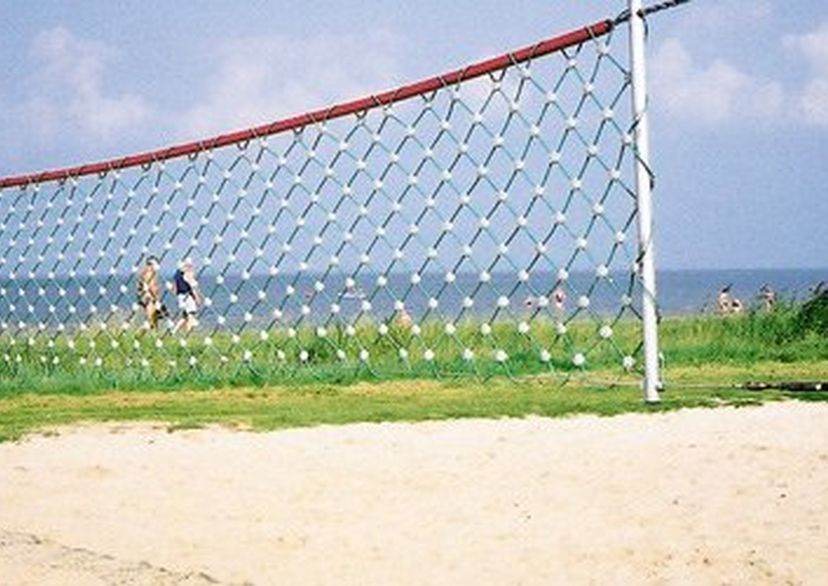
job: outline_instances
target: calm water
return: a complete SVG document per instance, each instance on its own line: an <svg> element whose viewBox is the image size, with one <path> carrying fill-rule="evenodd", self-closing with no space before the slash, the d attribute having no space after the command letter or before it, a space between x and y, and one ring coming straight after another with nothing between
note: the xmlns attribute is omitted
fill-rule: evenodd
<svg viewBox="0 0 828 586"><path fill-rule="evenodd" d="M711 270L663 271L658 273L659 301L664 314L684 314L705 311L712 311L715 307L716 294L721 287L732 283L731 293L748 305L756 304L760 288L766 284L775 290L784 299L804 299L808 297L810 289L822 280L828 282L828 268L822 269L749 270L745 269L733 270Z"/></svg>
<svg viewBox="0 0 828 586"><path fill-rule="evenodd" d="M356 277L353 288L347 288L343 275L312 275L268 277L255 275L244 281L237 277L228 277L222 282L206 274L200 278L202 289L213 303L201 312L202 323L214 325L223 320L226 327L241 325L246 317L251 325L271 323L276 308L281 311L281 323L292 322L302 316L302 305L311 310L303 319L316 322L329 318L332 303L339 305L341 318L347 319L359 313L365 301L370 301L370 314L383 319L393 314L393 299L404 298L409 312L417 318L436 315L452 319L470 315L491 317L502 297L509 299L509 307L498 311L513 315L528 311L526 301L538 295L548 295L555 281L553 274L537 272L525 283L519 283L515 274L493 273L490 282L481 284L476 275L459 273L455 282L447 285L441 275L425 274L419 284L412 285L409 275L391 275L384 288L377 288L375 276ZM0 320L12 324L42 321L51 326L130 315L135 296L135 281L125 277L116 276L108 278L44 281L0 282ZM813 270L719 270L663 271L658 274L659 300L664 315L689 314L714 310L716 291L725 285L732 284L732 294L748 305L756 303L760 287L767 284L777 291L782 298L804 299L815 284L828 278L828 269ZM572 274L567 289L567 314L574 310L579 295L589 296L591 312L602 314L617 312L621 297L629 292L629 277L614 275L597 283L590 274ZM176 307L174 296L167 291L163 300L173 312ZM640 291L634 287L632 293L634 307L639 305ZM474 298L474 306L463 308L463 298ZM323 292L313 291L317 281L324 285ZM429 299L438 299L437 308L429 306Z"/></svg>

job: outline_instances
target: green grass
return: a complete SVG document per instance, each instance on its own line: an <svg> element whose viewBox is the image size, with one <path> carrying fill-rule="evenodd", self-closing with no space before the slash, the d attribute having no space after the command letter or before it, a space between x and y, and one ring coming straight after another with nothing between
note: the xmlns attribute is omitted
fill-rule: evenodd
<svg viewBox="0 0 828 586"><path fill-rule="evenodd" d="M592 380L574 380L564 385L545 376L515 381L499 377L484 383L471 379L449 382L430 380L404 380L343 385L325 384L258 387L193 391L111 391L82 394L17 394L0 399L0 440L11 440L36 430L84 422L117 422L130 421L165 422L170 430L205 426L214 424L258 430L266 430L313 425L358 422L436 420L471 417L522 417L530 415L558 417L579 414L613 415L624 413L728 405L742 406L786 398L786 393L771 391L755 393L731 388L729 384L756 377L755 368L731 365L723 367L686 367L669 369L668 376L676 382L663 393L663 402L655 406L645 404L634 379L621 379L608 384ZM828 361L798 364L769 362L759 364L767 379L814 378L828 371ZM828 400L828 393L814 393L804 398Z"/></svg>
<svg viewBox="0 0 828 586"><path fill-rule="evenodd" d="M575 369L567 357L573 348L587 348L596 341L597 324L576 321L562 337L551 324L535 323L530 337L499 323L492 337L480 336L478 323L459 324L456 338L444 335L431 323L417 341L402 340L414 348L434 348L435 360L427 363L420 354L401 364L393 337L378 338L369 324L362 324L355 337L321 339L310 330L298 332L294 339L275 331L266 340L246 338L233 345L231 338L216 337L208 348L200 336L189 337L186 348L173 338L154 359L159 369L121 366L117 371L77 364L78 349L65 348L65 340L44 351L40 342L0 346L0 352L26 354L19 363L6 363L0 377L0 440L14 439L36 430L81 422L122 421L161 421L174 429L216 424L263 430L287 427L367 421L408 421L465 417L560 416L582 413L601 415L702 406L741 405L785 398L784 392L745 392L732 386L751 380L823 380L828 378L828 332L802 321L800 308L788 304L772 312L725 318L710 316L665 319L660 329L668 389L656 407L642 403L638 373L624 373L618 364L636 345L637 329L632 322L616 322L611 342L598 343L588 355L588 370ZM150 335L127 332L103 336L100 332L76 343L87 345L90 339L126 345L151 341ZM217 360L224 353L231 355L247 343L259 358L274 358L274 365ZM336 358L331 339L355 355L360 347L370 350L370 368L356 360L343 364ZM191 352L200 357L198 367L161 369L166 360L184 361ZM537 359L537 345L561 349L548 367ZM494 347L505 348L510 356L507 369L490 359ZM459 357L463 346L471 346L479 358L471 366ZM795 395L810 400L828 400L827 392ZM307 363L298 360L299 348L310 351ZM40 362L43 355L60 357L57 364ZM287 356L282 364L275 358L279 349ZM392 336L411 335L398 330Z"/></svg>
<svg viewBox="0 0 828 586"><path fill-rule="evenodd" d="M34 387L47 392L82 392L106 389L209 388L274 384L334 383L442 376L469 375L485 378L497 375L526 375L553 371L565 373L577 370L571 361L576 352L588 353L590 368L620 367L624 355L635 353L640 326L633 320L620 320L613 325L613 337L607 341L599 336L600 325L584 319L571 322L562 334L551 320L535 320L528 335L520 332L514 323L495 323L490 334L483 334L480 321L468 320L458 323L454 334L446 335L443 322L431 321L423 324L420 334L393 325L382 335L377 324L362 320L350 334L344 327L327 328L323 337L311 325L292 331L286 328L272 329L263 338L259 331L239 334L195 332L187 336L131 330L90 328L86 331L57 337L53 342L46 334L20 340L9 336L0 340L0 393L27 392ZM494 359L498 350L506 351L509 359L503 364ZM547 347L552 353L548 363L540 361L540 352ZM463 360L463 351L473 350L474 360ZM409 354L401 359L400 349L405 349Z"/></svg>
<svg viewBox="0 0 828 586"><path fill-rule="evenodd" d="M234 339L230 333L208 334L199 332L183 337L132 330L94 329L50 339L47 333L30 338L0 337L0 397L29 392L78 394L111 390L165 390L226 388L277 385L349 384L361 381L468 377L484 380L498 376L518 377L551 373L565 378L581 372L621 372L625 356L638 356L640 325L631 319L614 322L610 339L600 336L601 324L588 320L573 320L562 334L550 320L534 320L528 333L520 333L515 323L495 322L490 336L481 333L481 323L469 320L457 324L456 332L447 336L442 323L425 323L419 335L393 326L382 336L375 323L361 322L351 336L342 328L329 328L321 338L312 327L299 328L292 336L285 328L266 332L266 337L249 331ZM756 312L725 318L717 316L673 317L661 322L661 348L668 365L747 364L764 361L810 362L828 359L828 332L803 324L801 307L786 303L770 313ZM572 357L582 352L587 360L584 370L575 366ZM509 359L502 363L494 359L497 350L505 351ZM473 350L474 360L463 360L464 349ZM548 363L540 359L543 349L551 353ZM409 353L403 360L398 353L402 347ZM368 352L368 361L360 360L361 352ZM426 360L427 351L433 353L432 360Z"/></svg>

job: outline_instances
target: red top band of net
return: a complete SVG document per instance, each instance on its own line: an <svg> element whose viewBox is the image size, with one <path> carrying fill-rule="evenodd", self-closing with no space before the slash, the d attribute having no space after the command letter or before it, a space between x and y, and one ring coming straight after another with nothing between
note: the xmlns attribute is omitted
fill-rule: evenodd
<svg viewBox="0 0 828 586"><path fill-rule="evenodd" d="M550 38L533 45L470 65L443 75L433 77L378 94L346 102L265 124L202 140L109 160L37 173L0 178L0 189L107 172L195 154L204 151L276 134L398 102L497 71L506 67L564 49L607 34L613 27L612 21L604 20L582 28Z"/></svg>

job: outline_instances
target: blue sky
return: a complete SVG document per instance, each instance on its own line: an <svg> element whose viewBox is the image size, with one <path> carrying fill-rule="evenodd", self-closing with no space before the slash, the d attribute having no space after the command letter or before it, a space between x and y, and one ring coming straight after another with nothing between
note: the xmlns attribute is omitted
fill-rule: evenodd
<svg viewBox="0 0 828 586"><path fill-rule="evenodd" d="M100 159L260 123L428 76L618 13L624 6L623 0L577 3L519 0L507 3L491 0L405 3L348 1L266 2L192 1L94 1L78 2L6 0L0 30L0 123L4 127L0 166L2 176ZM768 1L694 0L690 5L653 18L649 44L659 267L666 268L828 267L828 192L828 7L821 0Z"/></svg>

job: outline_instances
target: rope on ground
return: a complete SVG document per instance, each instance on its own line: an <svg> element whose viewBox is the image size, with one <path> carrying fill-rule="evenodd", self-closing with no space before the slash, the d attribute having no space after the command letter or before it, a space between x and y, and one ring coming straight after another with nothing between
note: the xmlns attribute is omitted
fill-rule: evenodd
<svg viewBox="0 0 828 586"><path fill-rule="evenodd" d="M828 381L783 381L765 382L751 381L739 385L740 389L752 391L778 390L796 392L819 392L828 391Z"/></svg>

